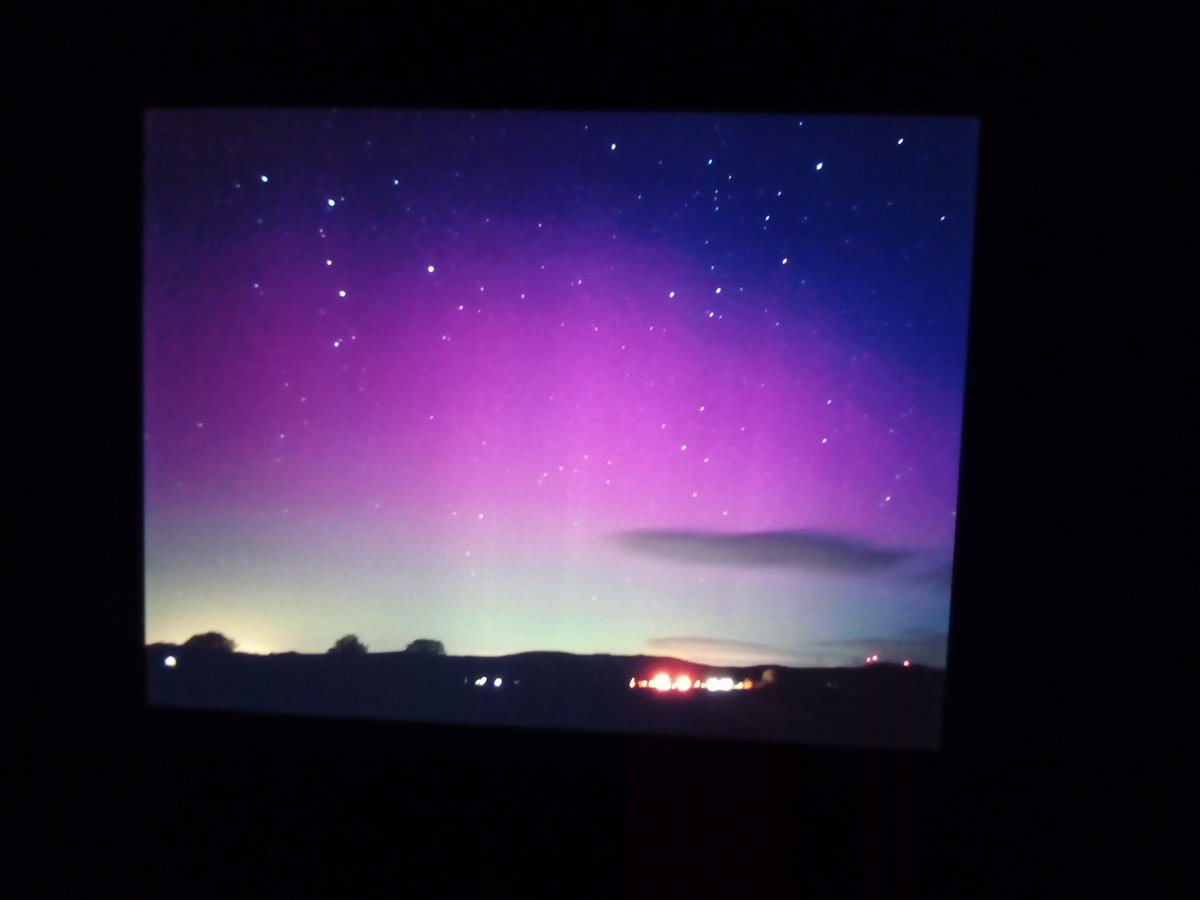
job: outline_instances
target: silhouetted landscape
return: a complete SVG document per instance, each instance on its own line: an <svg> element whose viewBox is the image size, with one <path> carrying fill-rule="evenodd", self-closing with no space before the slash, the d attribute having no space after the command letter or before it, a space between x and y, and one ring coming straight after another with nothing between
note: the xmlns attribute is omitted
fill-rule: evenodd
<svg viewBox="0 0 1200 900"><path fill-rule="evenodd" d="M944 670L882 662L855 668L798 669L781 666L715 667L669 657L529 652L497 657L455 656L410 652L251 655L233 652L210 652L162 642L146 647L148 698L152 704L173 707L295 715L610 732L871 747L933 749L939 746ZM660 673L693 682L695 688L657 690L647 682ZM702 687L711 678L715 688Z"/></svg>

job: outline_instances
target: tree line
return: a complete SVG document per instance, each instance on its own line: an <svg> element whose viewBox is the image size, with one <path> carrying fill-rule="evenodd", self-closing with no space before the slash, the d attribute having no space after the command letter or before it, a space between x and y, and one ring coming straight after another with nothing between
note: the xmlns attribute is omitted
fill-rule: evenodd
<svg viewBox="0 0 1200 900"><path fill-rule="evenodd" d="M185 649L206 653L233 654L236 648L236 642L220 632L213 631L191 636L181 645ZM329 654L347 656L362 655L368 653L368 647L354 634L346 634L338 639L326 652ZM409 643L404 652L429 655L445 655L445 648L441 641L426 639L418 639Z"/></svg>

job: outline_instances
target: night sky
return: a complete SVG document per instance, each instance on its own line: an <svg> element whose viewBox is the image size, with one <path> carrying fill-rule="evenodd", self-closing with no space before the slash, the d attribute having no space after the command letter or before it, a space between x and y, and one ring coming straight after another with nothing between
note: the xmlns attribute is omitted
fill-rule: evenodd
<svg viewBox="0 0 1200 900"><path fill-rule="evenodd" d="M374 651L399 650L418 637L443 641L449 653L491 655L533 650L670 655L719 664L855 665L868 656L944 665L950 596L974 208L977 125L974 120L689 114L154 110L145 117L144 300L146 641L175 641L217 629L251 652L321 652L352 631Z"/></svg>

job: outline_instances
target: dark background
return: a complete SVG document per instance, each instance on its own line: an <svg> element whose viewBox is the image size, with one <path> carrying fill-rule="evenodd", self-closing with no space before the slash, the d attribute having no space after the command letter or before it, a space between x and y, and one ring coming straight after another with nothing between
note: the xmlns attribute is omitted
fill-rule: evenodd
<svg viewBox="0 0 1200 900"><path fill-rule="evenodd" d="M21 896L106 891L157 896L526 895L541 887L565 896L675 893L815 896L1063 896L1089 889L1163 896L1182 889L1185 700L1179 692L1194 553L1184 424L1192 409L1189 256L1181 133L1189 115L1181 8L1147 4L1128 14L950 3L738 4L709 2L649 10L633 3L571 8L415 7L373 18L354 4L230 11L168 4L146 12L16 13L11 143L22 156L11 185L10 384L15 582L10 605L24 624L26 660L9 692L35 713L17 739L20 831ZM944 751L920 755L551 733L481 731L144 710L142 696L140 465L140 121L146 105L530 106L975 114L983 119L972 324Z"/></svg>

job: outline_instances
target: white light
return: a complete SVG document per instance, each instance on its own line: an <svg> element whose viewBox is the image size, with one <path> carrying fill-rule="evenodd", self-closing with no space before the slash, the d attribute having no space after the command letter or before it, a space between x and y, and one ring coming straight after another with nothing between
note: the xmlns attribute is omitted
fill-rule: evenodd
<svg viewBox="0 0 1200 900"><path fill-rule="evenodd" d="M614 143L613 142L610 146L610 150L615 151L616 148L616 144Z"/></svg>
<svg viewBox="0 0 1200 900"><path fill-rule="evenodd" d="M785 256L782 260L781 264L786 265L788 262L788 258L786 257Z"/></svg>
<svg viewBox="0 0 1200 900"><path fill-rule="evenodd" d="M823 162L818 162L816 165L816 170L819 171L823 168Z"/></svg>
<svg viewBox="0 0 1200 900"><path fill-rule="evenodd" d="M331 259L327 259L324 263L328 266L332 266L332 261Z"/></svg>
<svg viewBox="0 0 1200 900"><path fill-rule="evenodd" d="M344 290L339 290L338 294L340 298L344 298L346 295L346 291Z"/></svg>
<svg viewBox="0 0 1200 900"><path fill-rule="evenodd" d="M336 205L336 201L334 199L330 198L328 200L327 198L327 203L328 207L333 207Z"/></svg>
<svg viewBox="0 0 1200 900"><path fill-rule="evenodd" d="M487 680L487 676L482 676L473 682L477 686L482 686L486 684Z"/></svg>
<svg viewBox="0 0 1200 900"><path fill-rule="evenodd" d="M898 146L903 144L904 140L904 138L902 137L898 139L897 144Z"/></svg>
<svg viewBox="0 0 1200 900"><path fill-rule="evenodd" d="M176 657L172 656L167 656L164 660L164 665L168 667L175 667L177 663Z"/></svg>
<svg viewBox="0 0 1200 900"><path fill-rule="evenodd" d="M904 667L908 667L911 665L910 660L905 659L902 664Z"/></svg>
<svg viewBox="0 0 1200 900"><path fill-rule="evenodd" d="M494 679L493 686L499 688L502 684L502 678L498 677Z"/></svg>
<svg viewBox="0 0 1200 900"><path fill-rule="evenodd" d="M436 268L432 265L428 265L430 266L427 266L427 272L430 273L434 273L435 269Z"/></svg>
<svg viewBox="0 0 1200 900"><path fill-rule="evenodd" d="M675 296L675 291L670 291L668 296L670 297L668 298L674 298Z"/></svg>
<svg viewBox="0 0 1200 900"><path fill-rule="evenodd" d="M268 182L268 178L265 174L260 176L261 180L262 183L266 183Z"/></svg>

